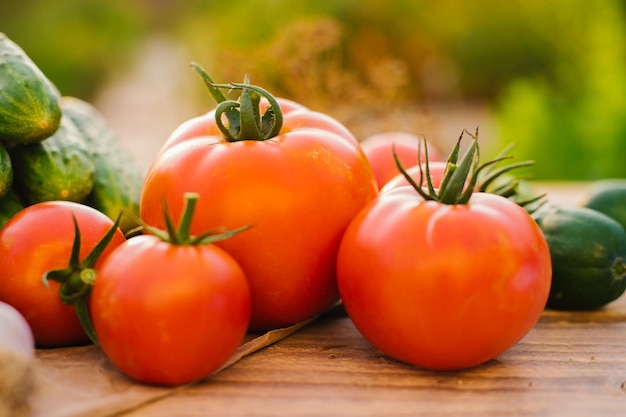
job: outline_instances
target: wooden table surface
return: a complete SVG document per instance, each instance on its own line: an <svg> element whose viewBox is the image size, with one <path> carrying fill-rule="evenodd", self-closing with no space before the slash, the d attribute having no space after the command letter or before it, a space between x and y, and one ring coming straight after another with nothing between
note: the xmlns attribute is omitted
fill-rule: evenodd
<svg viewBox="0 0 626 417"><path fill-rule="evenodd" d="M177 394L123 415L134 416L203 416L210 415L233 416L399 416L570 416L593 417L626 415L626 304L607 314L547 314L522 342L495 360L469 371L445 373L423 371L387 358L368 345L357 332L349 319L342 317L325 318L282 341L244 359L206 383L182 391Z"/></svg>
<svg viewBox="0 0 626 417"><path fill-rule="evenodd" d="M294 333L242 359L201 383L174 389L151 387L133 383L118 373L96 347L38 351L40 385L32 400L33 416L118 416L141 417L260 416L481 416L530 416L587 417L626 416L626 295L600 311L575 313L546 310L537 324L522 341L492 361L468 370L456 372L429 372L391 359L375 350L358 332L339 307ZM563 195L571 199L574 195L570 189Z"/></svg>

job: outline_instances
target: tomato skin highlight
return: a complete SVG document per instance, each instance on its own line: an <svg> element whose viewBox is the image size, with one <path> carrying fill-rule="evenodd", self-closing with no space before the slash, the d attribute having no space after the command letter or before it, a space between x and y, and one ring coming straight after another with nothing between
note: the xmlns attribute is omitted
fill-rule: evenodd
<svg viewBox="0 0 626 417"><path fill-rule="evenodd" d="M265 330L289 325L314 317L339 300L335 276L336 254L343 232L354 215L378 193L372 170L357 142L340 132L346 130L326 117L315 114L306 115L301 108L286 113L281 135L263 141L249 140L229 142L220 136L206 136L188 139L166 149L153 163L146 176L140 210L143 221L159 228L163 227L161 203L165 201L175 219L182 210L181 196L188 191L201 195L191 229L193 235L218 227L232 229L247 225L253 226L244 233L216 244L231 254L242 267L250 283L253 303L250 326L251 330Z"/></svg>
<svg viewBox="0 0 626 417"><path fill-rule="evenodd" d="M431 183L434 188L439 188L447 166L447 162L441 161L433 161L428 163L428 171L430 175ZM420 168L421 170L421 187L428 187L428 179L426 176L426 164L421 164L410 167L406 169L406 173L413 179L416 184L420 184ZM383 193L391 189L409 185L411 184L402 173L399 173L392 178L381 188L380 192Z"/></svg>
<svg viewBox="0 0 626 417"><path fill-rule="evenodd" d="M530 215L522 208L503 197L482 193L473 194L468 205L445 205L432 201L421 201L413 187L406 186L386 191L361 211L349 226L342 241L338 257L338 285L345 308L357 328L372 345L392 357L423 368L435 370L454 370L472 367L494 358L521 340L535 324L545 307L551 283L550 253L542 233Z"/></svg>
<svg viewBox="0 0 626 417"><path fill-rule="evenodd" d="M370 136L362 140L360 144L367 158L371 165L375 175L378 187L382 189L388 182L400 173L394 158L394 150L404 169L418 165L418 149L421 153L420 162L425 162L425 153L423 147L424 140L418 136L404 132L385 132ZM428 144L428 155L429 161L439 161L442 159L438 151ZM420 151L420 142L423 148Z"/></svg>
<svg viewBox="0 0 626 417"><path fill-rule="evenodd" d="M12 217L0 232L0 300L12 305L25 317L32 329L37 347L61 347L88 344L89 340L80 323L73 307L62 303L59 296L59 282L49 280L47 288L42 281L42 275L47 271L67 267L70 259L74 237L74 225L71 214L75 214L81 233L81 241L80 260L84 258L113 225L113 221L97 210L82 204L66 201L49 201L35 204L27 207ZM94 269L98 270L103 261L110 253L112 249L125 241L124 235L118 230L96 264Z"/></svg>
<svg viewBox="0 0 626 417"><path fill-rule="evenodd" d="M102 349L113 364L125 374L140 382L157 385L171 386L192 382L206 377L223 365L239 346L245 335L250 315L250 296L248 284L242 270L232 257L215 245L172 245L153 236L141 235L130 239L113 252L102 268L93 288L91 310L94 327Z"/></svg>

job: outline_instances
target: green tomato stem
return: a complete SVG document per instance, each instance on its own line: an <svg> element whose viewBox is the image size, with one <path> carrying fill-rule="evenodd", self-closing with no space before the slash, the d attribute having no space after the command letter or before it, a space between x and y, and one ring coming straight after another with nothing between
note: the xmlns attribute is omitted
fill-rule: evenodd
<svg viewBox="0 0 626 417"><path fill-rule="evenodd" d="M424 140L425 157L424 168L419 164L419 184L417 184L405 170L396 154L394 148L393 153L396 165L399 170L412 187L426 200L431 200L446 204L467 204L474 192L487 192L500 195L510 199L526 209L530 213L538 209L542 204L543 195L519 202L519 180L514 178L503 184L491 187L495 180L512 170L533 165L534 161L524 161L499 168L494 168L498 163L511 157L506 155L512 146L508 147L494 159L480 165L478 138L478 127L473 135L466 130L462 131L446 162L446 166L443 177L437 190L433 186L430 173L427 142ZM464 134L471 135L472 141L464 154L460 157L460 144ZM418 160L421 160L421 148L418 148ZM425 177L428 186L422 186Z"/></svg>
<svg viewBox="0 0 626 417"><path fill-rule="evenodd" d="M190 243L190 229L193 216L199 197L198 193L186 193L184 196L185 200L185 204L182 216L177 230L177 234L179 238L180 242L186 243Z"/></svg>
<svg viewBox="0 0 626 417"><path fill-rule="evenodd" d="M82 298L75 303L74 307L76 314L83 329L87 335L94 345L99 346L99 342L91 319L89 312L88 304L86 298Z"/></svg>
<svg viewBox="0 0 626 417"><path fill-rule="evenodd" d="M215 87L222 88L237 89L242 90L238 106L228 105L218 106L215 113L216 121L220 127L221 123L221 109L239 112L239 122L233 125L231 124L228 129L222 129L222 132L227 139L231 141L246 140L257 140L261 141L273 138L279 134L283 123L283 116L279 105L274 97L268 92L260 87L245 83L241 84L214 84ZM265 113L261 117L260 112L260 104L261 96L268 100L269 105ZM237 132L235 127L240 127Z"/></svg>
<svg viewBox="0 0 626 417"><path fill-rule="evenodd" d="M477 172L476 168L479 160L477 138L476 136L472 136L472 142L466 152L458 163L460 144L461 138L466 131L464 129L447 161L447 166L438 190L437 191L433 185L430 173L427 149L427 142L424 141L425 152L426 158L425 165L427 184L426 191L422 185L424 173L420 170L420 184L416 183L407 172L402 165L394 150L394 157L396 165L404 177L425 200L433 200L445 204L467 204L472 194L474 186L476 182ZM469 185L466 187L467 182L469 177ZM420 154L418 150L418 158Z"/></svg>
<svg viewBox="0 0 626 417"><path fill-rule="evenodd" d="M114 223L85 258L81 262L79 258L81 246L81 232L76 217L72 214L75 234L69 261L66 268L47 271L42 277L43 284L47 286L50 279L60 283L59 294L60 299L64 304L73 305L83 328L94 344L98 344L89 315L87 299L96 280L97 272L93 267L113 238L118 229L121 218L121 213Z"/></svg>
<svg viewBox="0 0 626 417"><path fill-rule="evenodd" d="M232 230L228 230L221 228L211 230L199 235L191 235L191 225L196 206L200 196L196 193L189 192L184 194L184 203L183 212L178 227L174 226L174 222L165 203L163 203L163 210L164 220L166 227L165 231L149 225L142 224L142 228L145 232L154 236L165 242L175 245L196 245L209 244L230 238L247 229L251 226L245 226Z"/></svg>
<svg viewBox="0 0 626 417"><path fill-rule="evenodd" d="M214 83L210 76L206 72L199 64L195 62L191 62L190 66L191 65L194 70L196 70L202 78L205 84L208 88L215 101L219 103L226 101L226 98L219 89L213 86Z"/></svg>
<svg viewBox="0 0 626 417"><path fill-rule="evenodd" d="M82 270L81 269L79 276L82 283L87 285L92 286L96 280L97 274L96 270L92 268L86 268Z"/></svg>
<svg viewBox="0 0 626 417"><path fill-rule="evenodd" d="M469 200L472 191L470 187L475 180L475 176L472 172L476 165L478 160L478 148L476 138L473 138L472 142L456 168L451 174L445 186L440 188L439 201L445 204L466 204ZM469 193L463 192L470 172L470 186L467 187Z"/></svg>
<svg viewBox="0 0 626 417"><path fill-rule="evenodd" d="M261 141L271 139L280 133L283 123L283 114L277 101L267 90L249 83L249 79L247 75L242 83L218 84L213 83L208 75L195 63L194 68L200 73L211 92L218 102L215 112L215 122L226 140L233 142L243 140L254 140ZM220 92L219 96L213 92L220 89L241 90L239 101L227 100ZM260 104L263 97L270 103L265 112L261 115ZM225 118L228 123L223 123Z"/></svg>

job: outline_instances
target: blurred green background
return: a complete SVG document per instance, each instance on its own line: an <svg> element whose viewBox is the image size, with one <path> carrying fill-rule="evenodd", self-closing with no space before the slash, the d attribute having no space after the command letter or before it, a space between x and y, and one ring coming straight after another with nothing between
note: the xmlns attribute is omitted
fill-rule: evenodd
<svg viewBox="0 0 626 417"><path fill-rule="evenodd" d="M482 154L493 154L513 142L516 160L535 159L532 175L541 180L585 180L626 176L626 2L615 0L593 1L573 0L521 1L478 0L463 2L452 0L340 0L324 2L312 0L199 0L179 1L157 0L24 0L0 1L0 30L21 46L63 93L107 105L106 91L116 85L129 94L109 97L110 116L125 103L126 124L135 122L135 135L172 112L172 126L214 106L197 76L187 65L192 60L199 62L218 81L241 81L247 72L253 83L263 86L276 95L294 99L316 110L325 111L342 121L360 138L388 129L430 133L434 110L456 109L471 132L479 122L471 119L478 113L486 124ZM430 138L442 145L457 138L451 136ZM150 142L155 148L171 130ZM158 44L160 53L145 54ZM161 89L168 95L153 96Z"/></svg>

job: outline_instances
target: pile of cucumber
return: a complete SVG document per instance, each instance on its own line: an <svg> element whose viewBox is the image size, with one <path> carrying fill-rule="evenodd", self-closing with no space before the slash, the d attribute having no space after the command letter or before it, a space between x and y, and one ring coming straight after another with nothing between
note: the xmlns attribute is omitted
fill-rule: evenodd
<svg viewBox="0 0 626 417"><path fill-rule="evenodd" d="M140 193L143 182L143 174L141 168L123 146L102 115L90 103L74 97L63 96L53 84L27 55L22 48L0 32L0 227L25 206L45 201L64 200L79 202L94 207L113 219L117 218L122 210L138 215ZM136 226L132 216L122 216L121 230L127 232Z"/></svg>

